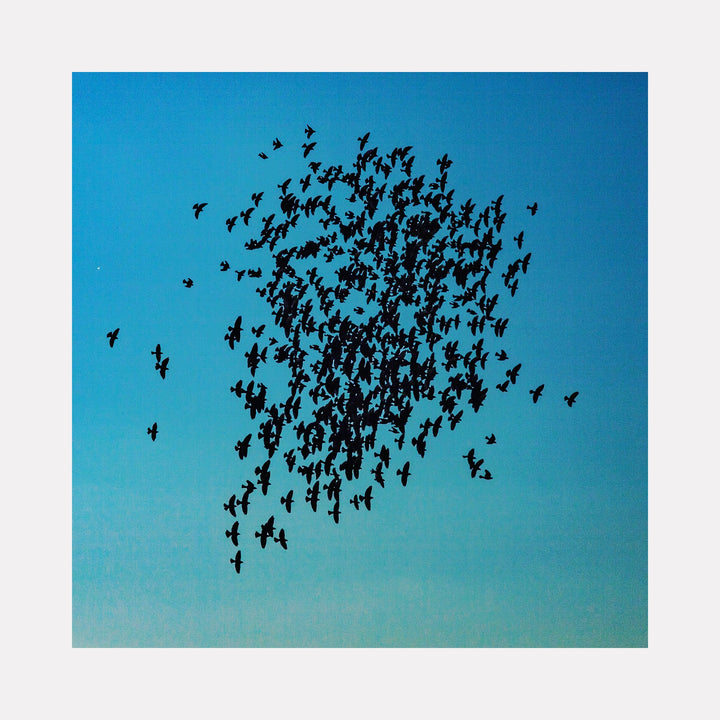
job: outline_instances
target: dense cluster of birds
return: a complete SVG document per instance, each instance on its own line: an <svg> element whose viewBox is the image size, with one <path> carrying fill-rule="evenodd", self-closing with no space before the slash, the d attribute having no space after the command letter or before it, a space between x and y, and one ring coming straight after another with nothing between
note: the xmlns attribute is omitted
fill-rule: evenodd
<svg viewBox="0 0 720 720"><path fill-rule="evenodd" d="M341 499L356 511L371 510L375 483L381 488L394 476L405 487L412 476L410 460L391 471L391 447L402 450L406 442L423 459L428 443L444 427L454 430L468 409L478 414L490 389L484 378L490 353L485 341L502 342L510 318L500 314L500 291L515 297L521 276L528 273L532 252L523 253L524 230L504 244L501 235L506 219L502 194L481 208L471 199L458 204L447 178L452 163L446 154L438 160L434 177L413 174L415 159L410 145L384 153L369 144L370 132L358 138L359 148L351 165L327 164L311 159L302 178L287 178L277 185L276 203L266 210L268 190L253 192L247 207L224 220L228 232L243 226L250 236L243 242L246 251L265 254L265 263L233 269L238 282L256 280L254 291L268 303L275 334L264 333L270 320L246 330L242 314L231 320L223 339L231 351L242 353L243 374L229 389L247 412L254 429L239 439L233 448L242 462L256 440L263 444L266 459L223 506L233 519L226 537L238 548L240 521L259 494L265 497L276 473L289 483L294 475L305 481L305 506L315 513L327 501L326 515L336 524L341 520ZM270 538L284 550L289 546L284 528L276 528L274 513L253 532L263 549ZM270 397L281 388L262 382L263 368L272 362L287 369L287 392L277 398ZM471 476L489 480L493 477L474 447L465 454ZM508 367L495 389L505 393L520 380L521 362ZM315 130L308 125L299 151L304 159L316 154ZM156 369L164 380L169 362L158 344L153 352ZM281 508L291 514L295 490L289 489L281 496ZM501 348L494 352L495 362L510 364L508 352ZM505 269L499 259L502 249L516 252ZM197 221L209 206L199 201L191 208ZM230 560L238 574L243 561L240 548ZM528 390L534 404L541 398L545 385ZM349 492L351 481L369 482L362 492ZM499 268L503 287L496 293L490 289ZM146 430L154 442L158 433L157 422ZM276 137L270 152L288 148ZM578 391L563 398L570 408L577 399ZM118 339L118 329L108 334L111 348ZM486 446L497 443L493 432L485 437ZM226 273L232 266L223 258L219 270ZM526 206L533 217L538 209L536 201ZM192 289L192 278L183 278L184 286Z"/></svg>

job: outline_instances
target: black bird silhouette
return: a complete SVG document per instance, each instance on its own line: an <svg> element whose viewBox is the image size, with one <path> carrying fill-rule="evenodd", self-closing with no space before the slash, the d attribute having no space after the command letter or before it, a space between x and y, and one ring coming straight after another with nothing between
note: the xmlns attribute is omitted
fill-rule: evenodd
<svg viewBox="0 0 720 720"><path fill-rule="evenodd" d="M312 127L307 124L304 132L307 138L310 138L315 131Z"/></svg>
<svg viewBox="0 0 720 720"><path fill-rule="evenodd" d="M364 150L366 144L367 144L370 134L370 132L367 132L364 136L360 137L358 137L358 140L360 144L360 151Z"/></svg>
<svg viewBox="0 0 720 720"><path fill-rule="evenodd" d="M116 329L112 331L107 333L106 337L110 338L109 339L109 345L111 348L115 345L114 344L117 339L119 331L119 328L116 328Z"/></svg>
<svg viewBox="0 0 720 720"><path fill-rule="evenodd" d="M193 205L194 213L196 219L199 218L199 215L207 205L207 204L208 203L205 202L201 203L196 203Z"/></svg>
<svg viewBox="0 0 720 720"><path fill-rule="evenodd" d="M192 279L190 278L186 278L188 279L183 279L183 284L188 288L192 287L193 285L194 284Z"/></svg>
<svg viewBox="0 0 720 720"><path fill-rule="evenodd" d="M261 528L260 532L255 531L255 537L260 538L261 547L265 548L267 539L269 537L274 537L274 516L271 516L266 523L261 524Z"/></svg>
<svg viewBox="0 0 720 720"><path fill-rule="evenodd" d="M242 551L238 550L234 558L230 559L231 564L233 564L237 573L240 574L240 567L243 562L241 558L241 552Z"/></svg>
<svg viewBox="0 0 720 720"><path fill-rule="evenodd" d="M169 357L165 357L161 362L156 362L155 367L156 370L159 370L160 375L162 379L165 379L168 367Z"/></svg>
<svg viewBox="0 0 720 720"><path fill-rule="evenodd" d="M248 449L251 441L252 433L250 433L244 437L246 438L237 441L234 448L238 453L240 459L246 458L248 454Z"/></svg>
<svg viewBox="0 0 720 720"><path fill-rule="evenodd" d="M291 511L291 506L293 502L293 490L290 490L286 496L281 496L281 504L284 505L288 513L292 512Z"/></svg>
<svg viewBox="0 0 720 720"><path fill-rule="evenodd" d="M527 208L531 211L531 215L533 215L534 216L537 211L538 207L537 202L533 202L535 203L532 206L528 205Z"/></svg>
<svg viewBox="0 0 720 720"><path fill-rule="evenodd" d="M237 215L226 220L226 224L227 226L228 232L231 232L237 221L238 217Z"/></svg>
<svg viewBox="0 0 720 720"><path fill-rule="evenodd" d="M239 521L236 520L233 524L230 530L225 530L226 537L230 539L233 544L237 547L238 543L238 538L239 532L238 534Z"/></svg>
<svg viewBox="0 0 720 720"><path fill-rule="evenodd" d="M267 325L263 324L258 327L252 327L251 329L252 333L254 336L259 338L262 334L266 326Z"/></svg>
<svg viewBox="0 0 720 720"><path fill-rule="evenodd" d="M236 517L236 513L235 508L240 505L240 501L238 501L236 495L234 494L229 497L228 503L223 504L224 509L230 513L234 517Z"/></svg>
<svg viewBox="0 0 720 720"><path fill-rule="evenodd" d="M278 138L274 139L272 144L273 146L273 150L276 150L283 146L281 142Z"/></svg>
<svg viewBox="0 0 720 720"><path fill-rule="evenodd" d="M255 193L254 191L251 196L251 201L253 201L256 208L259 204L264 194L264 192Z"/></svg>
<svg viewBox="0 0 720 720"><path fill-rule="evenodd" d="M402 485L405 486L407 485L407 481L410 475L409 469L411 464L407 460L401 469L397 470L396 474L400 477Z"/></svg>
<svg viewBox="0 0 720 720"><path fill-rule="evenodd" d="M264 159L268 159L268 156L263 152L261 152L258 154L260 158Z"/></svg>
<svg viewBox="0 0 720 720"><path fill-rule="evenodd" d="M579 393L579 391L575 391L569 396L564 396L564 400L570 408L574 403Z"/></svg>
<svg viewBox="0 0 720 720"><path fill-rule="evenodd" d="M147 428L147 434L150 434L152 441L155 441L158 431L157 426L157 422L154 422L152 426Z"/></svg>
<svg viewBox="0 0 720 720"><path fill-rule="evenodd" d="M544 388L544 384L542 384L533 390L530 390L529 392L533 399L533 402L536 403L541 395Z"/></svg>
<svg viewBox="0 0 720 720"><path fill-rule="evenodd" d="M485 437L487 444L495 444L496 442L496 438L494 434L494 433L489 436Z"/></svg>
<svg viewBox="0 0 720 720"><path fill-rule="evenodd" d="M510 380L506 380L502 383L500 383L496 385L497 390L498 389L502 392L507 392Z"/></svg>
<svg viewBox="0 0 720 720"><path fill-rule="evenodd" d="M339 525L339 516L341 512L339 508L339 500L336 500L332 510L328 510L328 515L332 516L335 523Z"/></svg>
<svg viewBox="0 0 720 720"><path fill-rule="evenodd" d="M518 374L521 367L521 363L519 363L511 369L506 372L506 376L510 379L510 383L515 384L517 379Z"/></svg>
<svg viewBox="0 0 720 720"><path fill-rule="evenodd" d="M367 509L367 510L371 510L372 492L372 486L368 486L364 494L359 496L359 501L364 503Z"/></svg>
<svg viewBox="0 0 720 720"><path fill-rule="evenodd" d="M220 262L221 271L226 271L228 270L230 266L228 262L224 260Z"/></svg>
<svg viewBox="0 0 720 720"><path fill-rule="evenodd" d="M316 142L312 142L307 144L303 142L302 146L304 149L303 157L306 158L309 153L313 150L316 145Z"/></svg>
<svg viewBox="0 0 720 720"><path fill-rule="evenodd" d="M151 354L155 356L157 362L160 362L162 355L161 346L158 342L154 351L151 351Z"/></svg>
<svg viewBox="0 0 720 720"><path fill-rule="evenodd" d="M246 272L246 270L237 271L237 269L235 272L237 276L237 281L240 282L240 281L245 274Z"/></svg>
<svg viewBox="0 0 720 720"><path fill-rule="evenodd" d="M279 543L283 549L287 550L287 541L284 528L281 528L278 533L278 537L274 538L274 542Z"/></svg>
<svg viewBox="0 0 720 720"><path fill-rule="evenodd" d="M495 353L496 357L497 357L498 361L503 361L508 359L508 357L509 357L504 349L501 349L501 351Z"/></svg>

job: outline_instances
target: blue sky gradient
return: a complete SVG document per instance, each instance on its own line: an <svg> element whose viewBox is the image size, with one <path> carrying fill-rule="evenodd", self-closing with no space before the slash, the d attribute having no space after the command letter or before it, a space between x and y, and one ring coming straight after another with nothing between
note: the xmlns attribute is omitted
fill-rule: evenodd
<svg viewBox="0 0 720 720"><path fill-rule="evenodd" d="M648 174L647 74L81 74L73 74L73 550L73 645L81 647L647 647ZM392 459L391 470L410 458L413 474L405 489L397 482L377 489L371 513L355 513L346 502L339 526L304 503L304 480L274 475L269 496L256 506L258 523L273 511L288 533L290 549L258 547L251 522L241 528L244 565L239 578L228 561L234 549L224 534L231 521L222 506L262 458L258 442L242 464L232 445L253 428L230 388L241 375L242 354L230 352L222 336L238 313L248 326L272 320L262 299L218 266L226 258L233 269L261 264L242 245L252 233L240 224L228 235L224 220L249 205L251 193L263 189L269 202L279 182L307 174L301 148L306 122L316 129L316 159L350 166L363 133L384 152L412 144L416 173L434 177L436 159L447 153L453 161L448 178L458 204L470 196L482 207L503 192L509 227L504 237L523 228L532 261L515 297L500 300L510 323L501 345L524 366L516 393L491 393L478 415L468 409L455 432L444 428L421 462L408 445ZM489 483L471 478L462 455L475 446L495 476ZM171 359L167 380L159 379L150 352L159 341ZM288 516L278 497L293 484L298 502ZM263 366L267 384L284 382L282 372ZM492 388L505 367L488 363L488 383ZM535 406L526 391L543 382L545 394ZM573 389L581 392L572 410L561 399ZM105 334L119 325L118 343L110 350ZM161 431L153 444L145 432L154 420ZM193 217L192 204L209 202L198 221ZM487 450L482 438L492 431L499 442ZM277 135L285 146L274 153L270 144ZM540 208L532 218L525 206L535 200Z"/></svg>

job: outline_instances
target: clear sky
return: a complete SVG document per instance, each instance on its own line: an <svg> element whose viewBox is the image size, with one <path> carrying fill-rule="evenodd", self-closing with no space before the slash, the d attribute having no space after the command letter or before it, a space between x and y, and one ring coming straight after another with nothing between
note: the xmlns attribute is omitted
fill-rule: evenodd
<svg viewBox="0 0 720 720"><path fill-rule="evenodd" d="M73 642L75 646L321 647L642 647L647 645L647 239L647 75L638 74L75 74L73 78ZM522 228L531 262L514 298L502 292L498 310L510 321L503 339L486 338L492 355L501 346L523 366L515 393L493 390L506 366L488 361L489 399L476 415L468 407L457 429L442 428L422 460L408 445L393 457L385 489L374 484L372 512L355 512L346 499L372 482L368 468L343 497L340 524L304 503L305 482L274 460L271 488L241 521L242 572L238 577L229 561L236 550L224 535L232 520L222 506L264 459L258 440L242 463L232 447L254 427L229 387L247 374L242 353L249 348L250 326L266 322L271 332L272 315L246 279L238 284L233 269L269 266L244 247L288 177L296 184L308 171L301 147L308 122L316 131L316 160L351 166L362 134L382 152L411 144L415 173L433 179L443 153L454 161L448 173L457 206L471 197L481 208L501 194L507 214L504 248ZM271 513L287 531L289 548L260 547L253 533ZM248 207L258 190L266 195L249 224L227 232L225 219ZM463 456L473 446L485 459L493 480L472 479ZM222 336L239 313L245 318L242 346L231 352ZM158 342L171 360L166 380L159 378L151 352ZM258 371L270 388L285 381L269 364ZM413 471L405 488L393 472L408 458ZM278 499L293 486L297 502L289 516ZM535 406L527 393L542 382L546 390ZM499 274L514 256L506 255L491 277L502 288ZM118 342L110 349L105 333L119 326ZM581 393L572 409L562 399L574 389ZM196 201L209 203L196 221L191 208ZM154 444L145 431L155 421L160 432ZM499 439L491 448L483 443L490 431ZM535 217L525 208L537 200ZM272 151L275 136L285 145Z"/></svg>

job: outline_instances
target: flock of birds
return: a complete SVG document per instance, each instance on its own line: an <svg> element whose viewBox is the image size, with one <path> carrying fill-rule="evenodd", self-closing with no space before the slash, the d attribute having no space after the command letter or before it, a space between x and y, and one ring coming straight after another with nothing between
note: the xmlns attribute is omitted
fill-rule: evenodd
<svg viewBox="0 0 720 720"><path fill-rule="evenodd" d="M385 154L369 144L370 133L365 133L350 167L311 160L303 177L278 183L277 203L267 210L266 191L254 192L247 207L224 221L229 233L247 228L246 251L266 253L270 271L246 266L234 270L238 282L256 280L254 291L268 303L276 335L265 334L270 320L246 330L242 314L231 321L223 338L230 351L244 353L243 374L229 389L247 412L253 427L233 448L242 462L256 440L262 444L266 458L223 506L233 519L226 536L237 549L230 560L238 574L243 563L239 540L241 519L260 496L267 496L272 476L289 482L294 474L305 480L305 505L314 513L325 500L327 516L339 524L342 500L356 511L372 509L373 490L396 476L404 487L412 475L410 460L391 471L392 444L401 452L407 441L421 459L425 456L428 442L445 426L454 431L468 407L477 414L491 389L484 382L491 350L484 345L487 339L501 344L510 319L499 314L500 292L515 296L521 276L528 272L532 252L522 253L524 230L504 244L500 234L506 221L502 195L480 209L472 199L458 205L448 184L449 156L438 159L435 178L413 174L412 146L398 147ZM271 539L283 549L289 548L285 528L276 528L274 513L253 532L263 549ZM522 363L512 363L504 348L494 352L495 362L509 366L494 389L504 393L519 382ZM288 369L287 393L275 400L268 395L280 390L276 381L268 386L260 378L270 361ZM471 476L489 480L494 477L474 447L465 454ZM315 130L307 125L301 150L304 160L316 152ZM156 369L164 380L169 361L158 344L153 351ZM295 501L293 488L281 496L281 507L289 514ZM498 260L501 250L518 250L504 269ZM208 202L197 202L192 207L196 221L206 212ZM544 383L528 390L534 404L542 397ZM363 478L364 491L350 493L349 484ZM490 290L499 269L504 290ZM579 395L576 390L563 398L571 408ZM110 348L118 341L118 328L108 333ZM155 422L146 431L155 442L159 431ZM271 153L286 146L276 137ZM219 271L229 272L230 263L222 259ZM538 208L536 202L526 207L534 217ZM184 287L193 288L193 279L183 278ZM436 403L439 414L424 415ZM497 443L493 432L484 443Z"/></svg>

